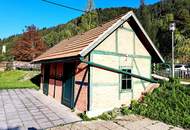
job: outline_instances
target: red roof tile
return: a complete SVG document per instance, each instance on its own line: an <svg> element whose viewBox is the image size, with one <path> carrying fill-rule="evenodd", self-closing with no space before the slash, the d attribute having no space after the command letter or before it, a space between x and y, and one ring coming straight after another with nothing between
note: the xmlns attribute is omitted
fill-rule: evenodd
<svg viewBox="0 0 190 130"><path fill-rule="evenodd" d="M52 59L63 58L75 56L79 55L80 52L92 42L97 38L105 31L115 23L119 18L113 20L95 28L88 31L82 34L80 34L68 39L66 39L62 41L53 47L48 50L44 53L32 61L35 62L36 62L44 60L48 60Z"/></svg>

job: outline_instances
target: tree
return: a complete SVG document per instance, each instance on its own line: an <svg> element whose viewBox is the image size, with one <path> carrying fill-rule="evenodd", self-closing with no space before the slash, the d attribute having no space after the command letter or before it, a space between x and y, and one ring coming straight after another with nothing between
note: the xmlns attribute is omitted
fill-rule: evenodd
<svg viewBox="0 0 190 130"><path fill-rule="evenodd" d="M188 10L186 9L182 9L184 8L180 9L177 13L176 19L178 20L177 23L177 25L183 35L190 35L190 14Z"/></svg>
<svg viewBox="0 0 190 130"><path fill-rule="evenodd" d="M39 30L39 34L43 37L44 42L46 43L49 48L56 44L60 41L71 37L75 35L83 33L95 27L122 15L127 13L129 10L133 10L142 24L151 39L155 44L158 48L165 60L169 62L171 58L171 33L168 29L170 23L173 21L176 23L176 30L178 30L182 36L187 39L190 38L190 0L161 0L161 3L159 2L152 5L146 5L146 0L138 0L141 4L139 8L127 8L129 7L114 8L98 9L94 10L90 13L86 13L79 17L70 21L67 23L46 29L46 28ZM7 46L7 53L9 53L11 48L12 48L14 43L21 39L22 35L15 35L4 39L2 39L2 43ZM181 54L182 56L181 50L175 53L176 53L180 52L179 58ZM176 42L180 47L181 42ZM182 42L185 43L187 42Z"/></svg>
<svg viewBox="0 0 190 130"><path fill-rule="evenodd" d="M18 40L17 40L15 45L12 49L11 52L15 59L15 60L24 61L30 61L32 60L41 54L46 50L46 47L40 35L39 34L37 29L36 26L32 25L30 26L26 26L26 31L24 32L22 37Z"/></svg>
<svg viewBox="0 0 190 130"><path fill-rule="evenodd" d="M52 31L49 33L43 38L48 47L53 47L56 43L57 45L58 40L59 42L58 37L58 33L54 31Z"/></svg>
<svg viewBox="0 0 190 130"><path fill-rule="evenodd" d="M181 35L178 31L175 36L176 48L175 46L176 50L176 54L177 60L183 63L185 63L190 62L190 38L185 38L182 34Z"/></svg>

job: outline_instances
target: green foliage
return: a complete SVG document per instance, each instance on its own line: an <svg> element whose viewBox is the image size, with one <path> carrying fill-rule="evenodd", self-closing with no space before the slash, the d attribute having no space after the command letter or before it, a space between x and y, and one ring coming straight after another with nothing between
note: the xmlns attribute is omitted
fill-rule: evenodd
<svg viewBox="0 0 190 130"><path fill-rule="evenodd" d="M47 47L52 47L53 46L60 41L61 41L62 38L63 40L63 35L65 35L60 32L61 33L59 33L52 31L51 32L44 36L43 39L43 40L47 42L45 43L49 46Z"/></svg>
<svg viewBox="0 0 190 130"><path fill-rule="evenodd" d="M84 113L80 113L79 116L83 121L88 121L97 120L99 118L96 117L90 118Z"/></svg>
<svg viewBox="0 0 190 130"><path fill-rule="evenodd" d="M180 34L184 39L185 40L181 41L176 42L176 46L178 46L176 53L176 57L179 62L189 62L190 60L190 56L188 53L187 49L190 45L189 40L187 40L190 36L190 27L189 4L190 4L189 0L182 0L184 1L179 0L175 0L175 3L169 0L164 2L164 4L159 3L142 7L137 11L137 15L146 31L157 47L160 51L161 53L167 61L170 61L171 57L171 49L167 49L172 47L171 46L171 33L168 29L169 25L173 20L174 22L175 20L177 29L176 32L179 32ZM181 47L182 49L178 48ZM183 58L180 57L184 56L183 57Z"/></svg>
<svg viewBox="0 0 190 130"><path fill-rule="evenodd" d="M0 54L0 62L3 61L12 61L13 60L13 56L12 56L8 53L4 54Z"/></svg>
<svg viewBox="0 0 190 130"><path fill-rule="evenodd" d="M177 52L176 56L178 59L179 60L182 62L189 62L190 58L190 38L187 38L183 36L180 32L177 32L175 36L176 48L176 52Z"/></svg>
<svg viewBox="0 0 190 130"><path fill-rule="evenodd" d="M131 111L127 105L126 107L122 107L121 109L121 113L124 115L127 115L132 114L132 109Z"/></svg>
<svg viewBox="0 0 190 130"><path fill-rule="evenodd" d="M190 90L189 86L186 86L180 85L179 80L170 79L170 82L162 82L160 87L153 92L152 94L147 94L149 95L145 96L144 101L140 103L132 101L132 110L134 113L142 115L148 117L152 119L163 121L163 122L177 126L179 125L185 128L190 128Z"/></svg>
<svg viewBox="0 0 190 130"><path fill-rule="evenodd" d="M166 22L169 23L174 21L174 15L171 13L167 14L166 15Z"/></svg>
<svg viewBox="0 0 190 130"><path fill-rule="evenodd" d="M33 75L34 77L37 73L38 75L38 72L32 71L26 71L16 70L12 70L14 71L10 71L0 72L0 89L9 89L24 88L33 88L37 89L40 87L35 84L29 79L25 80L24 78L30 73L31 73L31 77L29 78L33 78Z"/></svg>
<svg viewBox="0 0 190 130"><path fill-rule="evenodd" d="M113 119L111 114L110 114L106 112L99 116L100 119L105 120L112 120Z"/></svg>
<svg viewBox="0 0 190 130"><path fill-rule="evenodd" d="M99 119L106 120L112 120L116 118L117 116L117 112L113 110L113 111L108 112L104 112L102 115L98 116Z"/></svg>
<svg viewBox="0 0 190 130"><path fill-rule="evenodd" d="M116 118L119 113L118 112L115 108L114 110L107 112L105 112L99 116L90 118L84 113L80 113L79 116L85 121L98 120L96 119L107 120L112 120Z"/></svg>

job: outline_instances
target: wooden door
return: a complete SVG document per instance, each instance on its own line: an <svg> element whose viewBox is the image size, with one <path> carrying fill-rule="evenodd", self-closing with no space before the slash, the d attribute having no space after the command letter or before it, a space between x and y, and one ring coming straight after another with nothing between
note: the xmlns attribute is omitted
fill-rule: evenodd
<svg viewBox="0 0 190 130"><path fill-rule="evenodd" d="M44 78L43 89L43 93L46 95L48 95L49 83L50 67L50 65L49 64L45 64L44 67Z"/></svg>
<svg viewBox="0 0 190 130"><path fill-rule="evenodd" d="M71 108L73 107L74 99L74 71L75 67L74 69L74 64L67 63L65 64L64 65L63 83L62 96L62 104L63 104Z"/></svg>

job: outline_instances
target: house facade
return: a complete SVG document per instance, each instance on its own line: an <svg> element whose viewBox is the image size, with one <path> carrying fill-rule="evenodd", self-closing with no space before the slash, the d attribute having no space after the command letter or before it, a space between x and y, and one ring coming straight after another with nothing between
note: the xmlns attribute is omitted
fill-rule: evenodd
<svg viewBox="0 0 190 130"><path fill-rule="evenodd" d="M132 99L138 99L143 91L151 84L151 63L165 62L164 61L160 54L140 24L133 12L129 12L122 17L116 19L102 25L83 34L75 36L70 39L64 40L43 54L33 61L35 63L41 63L41 89L43 93L54 98L59 102L71 108L74 108L82 112L86 111L89 116L95 116L100 114L103 112L111 110L116 107L120 107L122 105L129 105Z"/></svg>

